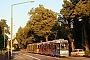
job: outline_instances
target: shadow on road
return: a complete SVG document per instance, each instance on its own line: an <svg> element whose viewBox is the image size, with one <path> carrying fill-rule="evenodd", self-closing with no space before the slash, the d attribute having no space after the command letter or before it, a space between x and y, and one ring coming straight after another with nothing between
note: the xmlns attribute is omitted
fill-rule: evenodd
<svg viewBox="0 0 90 60"><path fill-rule="evenodd" d="M85 57L88 58L90 58L90 56Z"/></svg>
<svg viewBox="0 0 90 60"><path fill-rule="evenodd" d="M13 53L11 59L9 60L14 60L15 56L16 54L17 56L17 53Z"/></svg>

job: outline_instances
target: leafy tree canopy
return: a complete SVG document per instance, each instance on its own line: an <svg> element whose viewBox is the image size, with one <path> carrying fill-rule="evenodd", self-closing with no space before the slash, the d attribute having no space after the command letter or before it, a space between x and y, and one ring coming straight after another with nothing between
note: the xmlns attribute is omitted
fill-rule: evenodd
<svg viewBox="0 0 90 60"><path fill-rule="evenodd" d="M75 8L74 13L73 13L75 17L77 16L82 18L83 17L90 16L90 0L81 0L76 4Z"/></svg>
<svg viewBox="0 0 90 60"><path fill-rule="evenodd" d="M4 42L4 36L5 36L5 44L7 41L9 37L7 36L7 34L10 34L9 27L7 24L5 19L2 19L0 20L0 45L1 47L0 48L2 48L4 46L3 42ZM5 45L6 45L6 44Z"/></svg>
<svg viewBox="0 0 90 60"><path fill-rule="evenodd" d="M74 8L74 4L73 6L72 2L65 0L63 5L61 6L63 7L60 12L60 14L62 14L64 18L68 19L73 17Z"/></svg>
<svg viewBox="0 0 90 60"><path fill-rule="evenodd" d="M56 15L55 12L54 12L51 10L44 8L43 5L39 5L39 7L36 7L34 10L34 8L29 11L28 13L30 16L30 22L31 20L30 24L31 22L31 27L35 34L37 34L39 36L43 36L47 33L45 32L50 32L50 31L55 24L56 22L55 23L56 19Z"/></svg>
<svg viewBox="0 0 90 60"><path fill-rule="evenodd" d="M18 29L18 33L16 33L16 38L18 42L19 47L21 48L25 48L26 46L26 44L27 32L26 28L19 27L21 28Z"/></svg>

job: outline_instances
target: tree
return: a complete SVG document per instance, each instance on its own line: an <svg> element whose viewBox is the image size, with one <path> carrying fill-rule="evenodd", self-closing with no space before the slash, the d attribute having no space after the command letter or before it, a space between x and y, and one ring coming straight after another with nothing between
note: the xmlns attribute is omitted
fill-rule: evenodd
<svg viewBox="0 0 90 60"><path fill-rule="evenodd" d="M72 50L74 50L74 45L72 44L73 40L73 36L71 32L72 32L71 27L71 20L72 20L74 16L73 17L74 7L75 7L73 3L72 5L72 2L65 0L64 0L64 4L62 5L63 7L60 12L63 16L64 20L68 21L68 25L67 23L66 26L65 26L69 33L67 37L68 37L71 44L70 43Z"/></svg>
<svg viewBox="0 0 90 60"><path fill-rule="evenodd" d="M84 35L85 36L84 39L85 39L85 43L86 45L85 45L86 51L90 50L89 49L87 45L88 45L88 40L87 40L87 32L86 31L87 29L86 27L87 26L87 23L89 21L89 18L90 18L90 1L89 0L71 0L71 1L64 0L64 4L62 6L64 7L61 10L60 12L68 22L69 23L69 28L70 28L70 23L71 23L71 21L73 19L74 22L73 26L74 26L74 29L75 29L74 32L76 29L75 28L76 28L77 26L75 26L77 24L77 22L80 22L78 20L82 19L83 22L83 25L82 26L85 26L83 27L84 28ZM86 42L87 41L87 42ZM87 47L86 46L87 46Z"/></svg>
<svg viewBox="0 0 90 60"><path fill-rule="evenodd" d="M18 32L16 34L16 39L18 42L18 46L23 49L26 48L27 44L26 45L27 40L26 42L27 36L27 29L25 28L20 27L18 30Z"/></svg>
<svg viewBox="0 0 90 60"><path fill-rule="evenodd" d="M5 46L7 42L7 41L9 37L8 38L7 34L10 34L9 27L6 23L6 20L5 19L1 19L0 22L0 44L2 48L4 45L4 35L5 33ZM4 32L4 31L5 31L6 32Z"/></svg>
<svg viewBox="0 0 90 60"><path fill-rule="evenodd" d="M34 32L31 27L32 26L32 22L29 20L26 24L25 28L27 28L27 44L32 43L33 43L33 38L34 40L35 36Z"/></svg>
<svg viewBox="0 0 90 60"><path fill-rule="evenodd" d="M88 34L87 27L86 29L90 16L90 0L80 0L76 5L75 7L74 14L75 17L78 16L78 19L82 19L83 23L84 36L85 43L85 47L86 51L89 51L89 46L87 36L87 32Z"/></svg>
<svg viewBox="0 0 90 60"><path fill-rule="evenodd" d="M64 28L67 26L67 21L63 18L64 17L59 14L57 14L58 16L56 24L54 25L52 29L52 33L54 34L56 40L57 39L61 39L59 38L64 39L62 38L67 39L69 38L67 38L68 32L68 30Z"/></svg>
<svg viewBox="0 0 90 60"><path fill-rule="evenodd" d="M35 34L39 36L45 36L46 37L46 41L48 41L48 37L52 28L55 24L56 22L55 23L56 19L56 15L55 12L54 12L51 10L44 8L43 5L39 5L39 7L38 7L34 9L34 8L29 11L28 14L30 15L31 27Z"/></svg>

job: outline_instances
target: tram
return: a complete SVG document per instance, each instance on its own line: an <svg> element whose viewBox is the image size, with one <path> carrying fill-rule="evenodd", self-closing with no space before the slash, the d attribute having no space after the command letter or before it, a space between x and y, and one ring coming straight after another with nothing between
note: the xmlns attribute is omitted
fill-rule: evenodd
<svg viewBox="0 0 90 60"><path fill-rule="evenodd" d="M36 43L28 44L27 49L27 51L33 53L31 52L36 53L47 55L56 56L66 56L64 57L69 56L69 47L68 40L60 39L56 39L58 40L54 40L46 42Z"/></svg>

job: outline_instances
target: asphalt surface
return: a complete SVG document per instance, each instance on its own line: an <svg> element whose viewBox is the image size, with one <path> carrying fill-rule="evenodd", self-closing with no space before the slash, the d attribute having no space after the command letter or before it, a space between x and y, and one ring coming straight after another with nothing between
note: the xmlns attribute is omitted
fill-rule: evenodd
<svg viewBox="0 0 90 60"><path fill-rule="evenodd" d="M28 53L16 51L14 51L12 57L12 59L10 60L90 60L90 57L53 57L44 55L36 54Z"/></svg>

